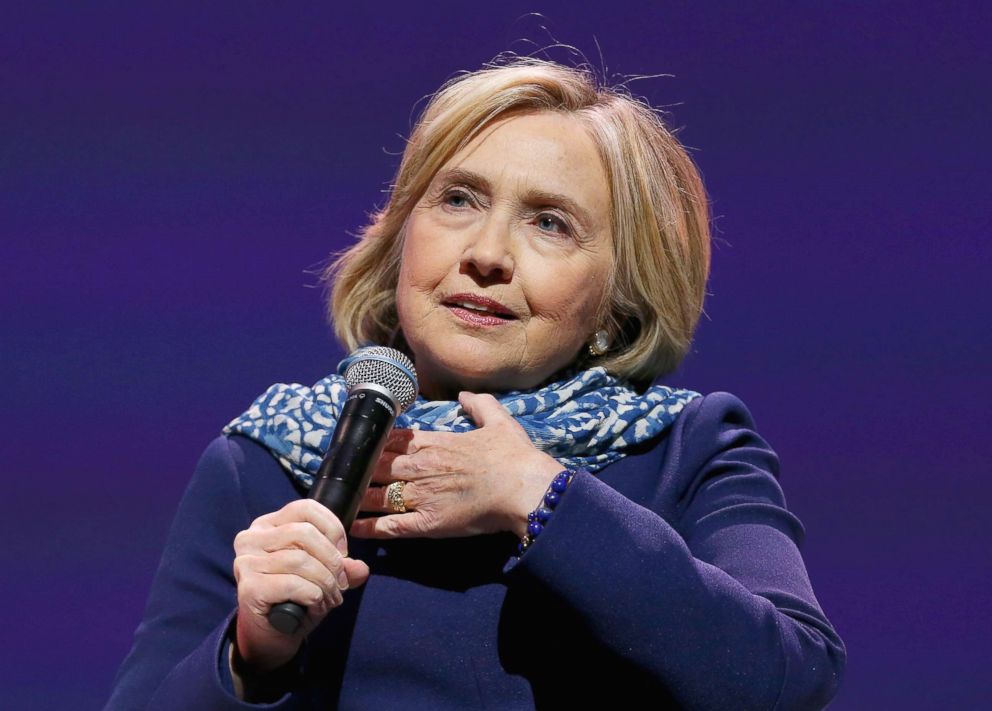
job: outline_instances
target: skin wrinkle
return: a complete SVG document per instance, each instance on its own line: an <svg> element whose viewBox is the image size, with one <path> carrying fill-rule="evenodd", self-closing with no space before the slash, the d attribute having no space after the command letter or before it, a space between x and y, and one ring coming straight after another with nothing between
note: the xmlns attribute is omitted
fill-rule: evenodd
<svg viewBox="0 0 992 711"><path fill-rule="evenodd" d="M561 171L570 181L559 185L552 176L526 169L521 178L508 169L493 179L494 199L461 197L455 210L448 190L440 201L437 190L411 212L403 228L403 268L397 282L397 311L402 331L420 371L426 356L430 360L447 354L455 364L454 383L460 389L481 371L480 390L509 389L513 384L503 387L504 371L538 373L545 379L573 361L590 325L584 322L612 265L611 234L594 235L597 241L578 242L566 223L546 222L545 215L561 221L562 212L518 208L519 194L569 190L575 173L587 183L574 196L602 214L609 209L609 188L585 155L580 157L583 169ZM445 438L441 432L428 436L429 447L417 443L428 435L415 435L403 454L378 472L374 481L383 488L394 480L407 480L409 513L358 522L359 528L374 529L386 537L409 536L415 531L402 531L401 520L421 534L430 536L511 530L521 536L520 523L561 467L554 459L536 450L518 424L519 433L507 432L506 442L512 455L480 463L478 443L468 433ZM487 333L464 328L442 304L455 293L483 294L504 303L521 322ZM503 442L506 426L493 411L484 417L482 402L472 406L462 403L480 425L490 429L482 437L487 442ZM479 156L483 166L506 164L516 169L536 159L534 151L481 156L476 146L470 153ZM548 127L539 120L529 131L518 131L514 138L560 139L562 126ZM422 389L426 397L453 396L454 392L440 393L435 385ZM384 491L371 510L389 510ZM507 460L520 464L523 475L503 469ZM590 181L600 195L590 199ZM456 369L465 363L482 370ZM494 361L499 368L485 371Z"/></svg>
<svg viewBox="0 0 992 711"><path fill-rule="evenodd" d="M545 191L526 188L527 180L517 178L516 193L525 196L524 204L514 210L514 216L521 218L540 213L545 204L552 205L570 218L567 221L577 241L584 243L587 231L596 231L592 217L566 196ZM449 169L441 172L436 179L439 184L432 187L431 194L432 204L439 204L443 199L447 190L452 187L460 187L467 190L473 194L482 207L490 209L492 188L486 178L475 173L461 169Z"/></svg>
<svg viewBox="0 0 992 711"><path fill-rule="evenodd" d="M585 128L573 118L546 114L533 114L499 121L440 170L426 196L412 211L403 229L403 260L397 287L397 308L401 327L427 385L426 395L453 397L458 389L495 390L519 389L540 384L573 362L597 327L613 266L612 235L602 228L609 223L611 198L603 164ZM483 294L506 304L518 317L515 323L486 329L462 325L442 302L450 295L461 292ZM535 194L563 194L582 206L597 232L584 236L578 218L558 202L540 206L526 202ZM563 220L563 226L545 229L549 219Z"/></svg>

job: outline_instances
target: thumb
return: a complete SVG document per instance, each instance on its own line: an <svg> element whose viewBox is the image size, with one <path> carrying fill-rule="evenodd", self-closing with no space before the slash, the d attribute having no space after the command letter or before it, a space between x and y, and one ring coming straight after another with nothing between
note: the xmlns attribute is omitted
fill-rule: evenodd
<svg viewBox="0 0 992 711"><path fill-rule="evenodd" d="M370 570L367 564L363 561L357 559L345 558L344 563L344 568L349 580L349 587L352 588L358 587L366 582L370 574Z"/></svg>
<svg viewBox="0 0 992 711"><path fill-rule="evenodd" d="M464 391L459 394L458 400L461 406L478 427L483 427L511 417L509 413L492 395L475 393Z"/></svg>

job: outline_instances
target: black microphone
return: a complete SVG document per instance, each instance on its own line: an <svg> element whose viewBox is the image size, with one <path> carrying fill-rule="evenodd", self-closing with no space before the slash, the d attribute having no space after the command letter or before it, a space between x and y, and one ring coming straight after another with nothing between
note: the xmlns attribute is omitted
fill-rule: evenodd
<svg viewBox="0 0 992 711"><path fill-rule="evenodd" d="M307 497L316 500L339 517L347 533L357 515L363 496L396 417L416 399L418 388L415 369L409 358L395 349L379 346L359 348L339 365L338 372L344 375L348 390L348 396L340 414L327 451ZM290 600L273 606L266 617L275 629L286 634L294 634L306 615L306 608Z"/></svg>

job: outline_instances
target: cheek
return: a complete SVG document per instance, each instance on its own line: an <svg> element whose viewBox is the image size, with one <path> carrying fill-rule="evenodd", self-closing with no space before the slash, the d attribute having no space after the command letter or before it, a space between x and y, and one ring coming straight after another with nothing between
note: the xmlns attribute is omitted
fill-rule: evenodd
<svg viewBox="0 0 992 711"><path fill-rule="evenodd" d="M408 232L401 255L401 271L400 280L407 288L417 291L433 290L447 273L451 263L450 255L446 254L443 240L431 239L433 231L416 225Z"/></svg>
<svg viewBox="0 0 992 711"><path fill-rule="evenodd" d="M423 288L426 278L427 267L419 257L418 252L408 241L401 255L401 262L397 285L397 308L402 308L411 306L416 296Z"/></svg>
<svg viewBox="0 0 992 711"><path fill-rule="evenodd" d="M400 325L406 333L418 323L431 311L435 292L447 274L444 261L439 255L423 247L424 242L411 235L405 244L401 257L401 261L396 290L396 304Z"/></svg>
<svg viewBox="0 0 992 711"><path fill-rule="evenodd" d="M404 321L409 318L410 311L412 307L412 298L413 291L409 282L409 275L405 267L401 267L397 283L395 297L397 312L401 327L405 326Z"/></svg>
<svg viewBox="0 0 992 711"><path fill-rule="evenodd" d="M577 337L594 330L596 315L606 282L605 276L600 270L576 269L570 272L564 270L548 271L553 277L542 280L537 301L542 315L569 328L578 328L581 332Z"/></svg>

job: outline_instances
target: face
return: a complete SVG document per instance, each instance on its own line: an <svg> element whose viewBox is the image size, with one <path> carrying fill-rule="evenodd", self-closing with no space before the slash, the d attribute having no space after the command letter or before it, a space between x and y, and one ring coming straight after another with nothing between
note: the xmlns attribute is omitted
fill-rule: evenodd
<svg viewBox="0 0 992 711"><path fill-rule="evenodd" d="M535 387L571 363L601 325L596 320L612 267L611 200L606 171L590 136L578 119L548 112L508 117L490 126L441 168L406 222L400 273L396 293L400 327L413 353L423 395L433 399L454 399L459 391L494 392Z"/></svg>

